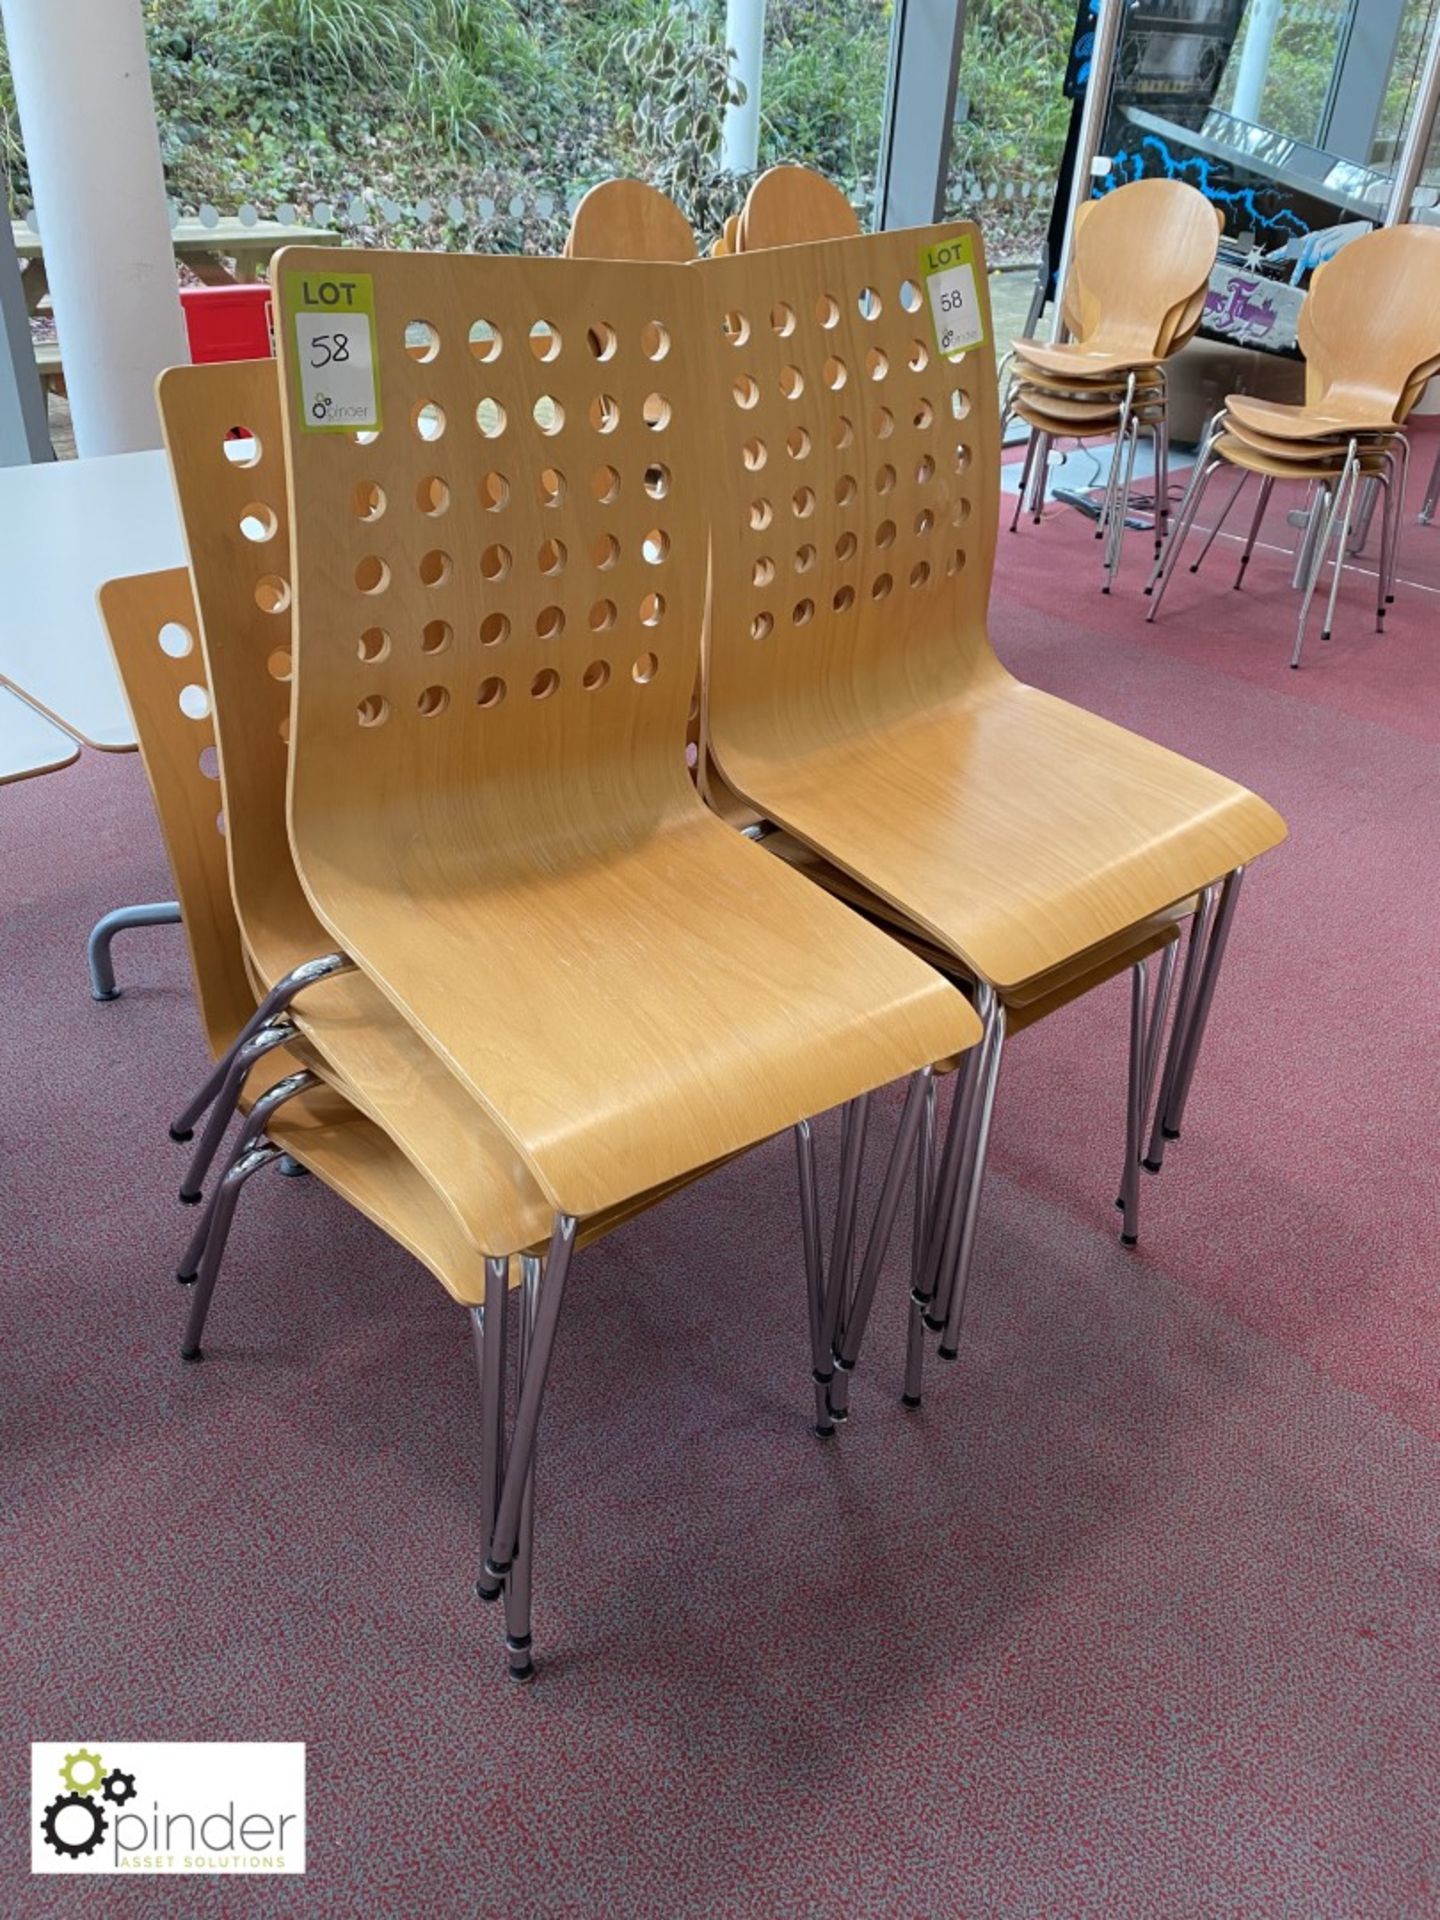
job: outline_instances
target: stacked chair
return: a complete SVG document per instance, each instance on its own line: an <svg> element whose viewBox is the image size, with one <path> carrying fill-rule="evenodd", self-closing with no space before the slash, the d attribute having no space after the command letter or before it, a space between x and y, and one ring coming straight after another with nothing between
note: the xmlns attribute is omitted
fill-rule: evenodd
<svg viewBox="0 0 1440 1920"><path fill-rule="evenodd" d="M1060 438L1112 440L1113 444L1096 537L1104 540L1104 592L1108 593L1119 570L1140 432L1151 433L1155 467L1154 522L1157 550L1167 521L1168 413L1164 362L1190 340L1200 323L1223 216L1197 190L1179 181L1149 178L1126 185L1078 209L1068 282L1062 291L1061 313L1073 340L1054 344L1024 339L1014 341L1001 434L1013 417L1031 428L1010 531L1014 532L1027 503L1037 525L1043 510L1051 446Z"/></svg>
<svg viewBox="0 0 1440 1920"><path fill-rule="evenodd" d="M1126 1138L1117 1205L1122 1214L1121 1240L1127 1247L1137 1245L1141 1167L1159 1170L1163 1135L1147 1150L1145 1128L1156 1090L1162 1036L1179 950L1180 926L1202 903L1183 901L1070 968L1003 997L1008 1032L1014 1034L1121 973L1129 972L1131 1013L1130 1071L1127 1076ZM891 915L885 904L750 807L728 787L711 757L697 753L697 771L709 804L730 824L762 840L763 846L906 942L960 984L973 1001L982 989L955 961ZM841 206L853 227L853 213L829 184L790 166L763 176L751 192L764 202L764 231L778 246L802 244L818 207L826 238L840 238ZM939 1350L945 1359L958 1357L959 1311L951 1322L948 1290L938 1302L925 1289L923 1227L913 1235L912 1306L902 1400L916 1408L922 1397L925 1328L947 1335ZM613 182L614 227L605 220L605 188L598 188L583 206L587 216L583 237L573 230L568 250L577 253L583 244L603 257L626 248L639 224L634 216L635 182ZM917 1220L927 1218L936 1177L936 1118L931 1087L916 1168ZM835 1420L845 1416L848 1380L842 1357L829 1392L828 1409ZM646 222L647 230L668 245L674 222L659 211ZM1159 967L1152 1000L1148 970L1153 959Z"/></svg>
<svg viewBox="0 0 1440 1920"><path fill-rule="evenodd" d="M995 997L1006 1035L1014 1035L1119 975L1129 975L1130 1041L1125 1107L1125 1143L1118 1197L1123 1245L1137 1245L1141 1170L1160 1172L1167 1138L1177 1135L1199 1045L1186 1056L1191 1064L1180 1080L1180 1034L1189 1028L1216 906L1215 888L1176 902L1060 968L1012 988L980 980L880 897L816 850L761 815L734 791L709 752L701 762L707 799L724 818L761 837L765 847L902 939L950 974L983 1009ZM923 1238L918 1234L903 1401L912 1408L921 1402L925 1329L941 1334L940 1357L956 1358L965 1294L948 1285L936 1290L923 1273ZM1192 937L1177 1010L1171 1066L1160 1089L1160 1054L1184 926L1188 921ZM793 224L782 229L776 208L769 211L769 231L777 243L797 247L810 238L803 225L810 197L796 194L789 199ZM927 1189L934 1179L934 1124L924 1132L917 1178ZM792 427L785 438L786 456L808 459L813 436ZM890 440L896 429L891 410L881 405L869 418L878 437ZM932 424L933 402L923 397L910 426L923 432ZM750 530L765 530L768 497L750 505ZM879 519L876 536L883 548L895 539L895 522L887 517ZM971 1245L979 1196L979 1172L969 1187ZM727 338L745 331L749 318L727 313ZM855 535L841 532L836 557L852 554ZM922 505L914 523L918 531L934 514ZM907 300L914 306L917 289L908 281ZM882 463L876 480L885 482L890 469ZM920 357L910 341L906 360ZM758 449L747 449L747 462L756 459ZM968 1248L960 1272L968 1272ZM952 511L969 512L962 501Z"/></svg>
<svg viewBox="0 0 1440 1920"><path fill-rule="evenodd" d="M261 1037L306 1045L436 1194L484 1263L488 1322L503 1329L505 1284L518 1270L534 1305L513 1429L504 1443L504 1335L483 1341L486 1461L504 1467L484 1510L486 1598L505 1593L512 1672L529 1672L529 1573L516 1574L531 1505L533 1441L566 1273L575 1245L778 1127L799 1127L817 1420L824 1431L831 1346L857 1355L936 1061L972 1047L981 1030L965 1000L937 974L723 826L703 808L679 752L697 660L704 562L691 275L670 269L375 256L378 354L394 434L307 443L286 420L296 491L287 500L275 372L269 364L172 372L161 393L211 669L232 857L250 834L252 886L233 859L251 1003L177 1132L224 1108ZM906 1074L912 1081L862 1261L857 1199L870 1092ZM808 1115L837 1103L847 1106L835 1232L824 1260ZM476 1140L550 1231L518 1237L473 1172ZM208 1240L199 1259L202 1321L219 1254ZM289 842L275 829L287 766L293 792ZM200 1228L228 1225L217 1200Z"/></svg>
<svg viewBox="0 0 1440 1920"><path fill-rule="evenodd" d="M1290 665L1299 667L1310 610L1334 535L1333 573L1321 637L1331 639L1341 574L1360 488L1368 482L1382 489L1385 503L1377 586L1377 629L1393 596L1408 458L1403 424L1440 362L1440 231L1420 226L1400 226L1360 236L1316 271L1299 318L1299 341L1307 363L1304 404L1293 406L1232 393L1204 436L1171 539L1158 557L1147 591L1154 593L1148 619L1155 618L1212 476L1223 466L1237 470L1238 482L1190 570L1195 573L1251 474L1259 477L1256 504L1234 586L1242 585L1276 480L1296 482L1310 489L1313 501L1297 551L1294 582L1303 594Z"/></svg>
<svg viewBox="0 0 1440 1920"><path fill-rule="evenodd" d="M957 1345L1005 1036L1123 971L1132 982L1123 1223L1132 1242L1140 1174L1178 1133L1247 864L1284 835L1277 815L1234 784L1009 678L985 639L1000 458L991 349L942 360L915 275L920 250L955 228L789 245L775 228L703 264L647 192L600 190L578 210L568 261L352 253L346 271L370 277L381 429L310 432L301 404L291 287L334 257L293 249L275 267L282 363L173 370L159 392L191 569L111 584L102 601L175 866L213 1069L171 1131L196 1143L181 1195L201 1208L179 1274L194 1289L184 1354L196 1358L237 1198L253 1173L288 1153L413 1252L469 1312L482 1390L481 1597L504 1600L509 1671L530 1674L535 1439L575 1249L779 1130L795 1131L816 1430L839 1422L911 1165L917 1221L905 1398L918 1401L925 1324ZM865 1235L859 1198L877 1088L909 1083ZM842 1108L833 1230L824 1234L811 1115ZM935 1075L959 1069L947 1129L938 1126Z"/></svg>
<svg viewBox="0 0 1440 1920"><path fill-rule="evenodd" d="M1177 1137L1246 865L1283 838L1284 824L1268 805L1232 782L1011 678L993 655L985 631L998 507L998 434L989 346L949 363L939 358L915 263L925 244L955 237L951 227L724 257L701 264L710 331L727 349L724 493L713 515L705 735L718 780L782 833L800 867L969 985L986 1026L985 1047L966 1064L944 1153L916 1301L949 1354L956 1349L1001 1056L1007 1031L1130 966L1133 1010L1125 1196L1133 1196L1150 1082L1158 1067L1173 946L1164 929L1188 916L1192 930L1145 1163L1158 1169L1165 1138ZM1143 963L1157 948L1165 954L1158 997L1147 1019ZM962 228L974 242L977 282L985 284L978 231Z"/></svg>
<svg viewBox="0 0 1440 1920"><path fill-rule="evenodd" d="M847 195L816 170L794 163L785 163L766 170L754 183L737 218L732 239L727 222L727 252L739 253L792 245L798 232L809 241L852 238L860 233L859 219Z"/></svg>

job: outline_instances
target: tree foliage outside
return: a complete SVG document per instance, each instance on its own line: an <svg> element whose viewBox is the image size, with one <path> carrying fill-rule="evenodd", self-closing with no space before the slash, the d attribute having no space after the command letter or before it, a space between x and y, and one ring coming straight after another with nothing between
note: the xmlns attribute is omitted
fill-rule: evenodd
<svg viewBox="0 0 1440 1920"><path fill-rule="evenodd" d="M343 207L356 238L414 245L555 247L570 203L590 183L617 173L637 173L670 190L707 239L744 190L719 170L720 131L730 83L723 43L725 0L144 0L167 186L180 207ZM984 220L993 256L1025 255L1043 228L1070 110L1060 91L1075 12L1074 0L970 0L947 207ZM874 192L893 0L768 0L760 164L794 158L822 168L863 208ZM1298 134L1312 129L1334 57L1336 0L1308 0L1278 39L1265 106L1270 124ZM12 206L27 202L28 186L10 82L0 43L0 146ZM495 204L481 226L478 201Z"/></svg>

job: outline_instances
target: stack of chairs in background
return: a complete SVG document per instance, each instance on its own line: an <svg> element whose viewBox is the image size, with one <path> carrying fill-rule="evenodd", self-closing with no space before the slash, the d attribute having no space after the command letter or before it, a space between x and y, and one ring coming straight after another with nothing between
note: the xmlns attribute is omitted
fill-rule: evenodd
<svg viewBox="0 0 1440 1920"><path fill-rule="evenodd" d="M1153 523L1157 552L1167 524L1169 431L1165 362L1188 342L1200 324L1224 216L1194 188L1178 180L1146 179L1125 185L1078 208L1070 268L1061 298L1062 319L1074 339L1056 344L1024 339L1014 341L1001 432L1013 417L1031 429L1010 529L1014 532L1026 507L1038 525L1043 511L1051 449L1060 438L1113 442L1095 536L1103 541L1103 591L1108 593L1119 571L1140 433L1151 435L1155 474Z"/></svg>
<svg viewBox="0 0 1440 1920"><path fill-rule="evenodd" d="M1410 449L1402 428L1429 380L1440 368L1440 231L1409 224L1363 235L1315 271L1298 320L1298 337L1306 362L1305 400L1296 406L1233 393L1204 434L1171 540L1159 556L1149 585L1153 621L1214 473L1224 466L1237 471L1237 482L1190 570L1196 572L1251 475L1259 477L1255 506L1234 586L1241 588L1276 480L1303 485L1311 497L1295 559L1294 584L1303 595L1289 665L1298 668L1313 600L1333 541L1333 574L1320 638L1332 637L1342 569L1361 496L1368 493L1367 523L1378 492L1384 503L1376 598L1377 630L1393 600Z"/></svg>

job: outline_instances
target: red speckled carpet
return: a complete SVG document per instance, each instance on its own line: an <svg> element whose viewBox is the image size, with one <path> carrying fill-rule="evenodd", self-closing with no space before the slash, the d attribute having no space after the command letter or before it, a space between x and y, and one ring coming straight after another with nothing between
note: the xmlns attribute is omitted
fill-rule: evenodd
<svg viewBox="0 0 1440 1920"><path fill-rule="evenodd" d="M0 1907L5 1915L705 1916L1269 1916L1345 1920L1440 1913L1435 1781L1440 1752L1440 1257L1437 1253L1437 873L1440 869L1440 597L1405 591L1381 640L1354 593L1332 646L1285 670L1294 609L1281 556L1262 552L1240 597L1223 565L1177 581L1157 627L1142 625L1140 539L1115 598L1102 600L1090 530L1067 512L1001 543L994 632L1018 672L1252 783L1289 817L1293 839L1250 876L1183 1141L1144 1192L1140 1250L1121 1250L1111 1209L1121 1130L1126 990L1119 983L1018 1040L1006 1057L967 1337L957 1365L933 1369L918 1418L897 1405L906 1250L899 1237L844 1434L824 1448L808 1435L803 1294L788 1142L762 1149L585 1256L571 1286L540 1449L536 1685L505 1682L495 1616L472 1598L477 1410L465 1320L425 1275L311 1181L257 1180L244 1200L200 1369L177 1361L184 1302L169 1277L185 1230L165 1121L201 1064L178 930L121 936L122 1000L98 1007L84 990L83 935L103 909L170 891L138 760L88 756L70 773L0 792L5 1064L0 1092L5 1782ZM309 1743L310 1870L305 1880L43 1881L28 1876L30 1740L303 1739Z"/></svg>

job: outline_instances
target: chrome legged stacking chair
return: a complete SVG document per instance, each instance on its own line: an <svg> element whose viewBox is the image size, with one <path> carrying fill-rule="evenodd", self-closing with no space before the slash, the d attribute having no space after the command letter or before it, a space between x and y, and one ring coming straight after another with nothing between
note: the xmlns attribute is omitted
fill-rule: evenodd
<svg viewBox="0 0 1440 1920"><path fill-rule="evenodd" d="M582 1224L831 1106L847 1106L894 1079L913 1079L848 1312L860 1331L924 1108L931 1063L972 1046L980 1028L962 997L934 971L716 820L698 798L681 752L697 670L705 567L704 476L709 456L695 272L675 265L355 254L344 265L366 307L377 412L349 416L362 433L314 431L303 352L307 289L335 263L300 250L277 263L295 606L290 724L290 839L304 892L328 933L488 1116L552 1209L551 1248L480 1585L497 1594L511 1577L529 1457L570 1259ZM858 1246L858 1166L846 1154L828 1271L810 1271L812 1311L822 1330L848 1311L834 1297ZM828 1428L827 1378L817 1380L817 1426ZM487 1419L503 1411L490 1380Z"/></svg>
<svg viewBox="0 0 1440 1920"><path fill-rule="evenodd" d="M1316 271L1300 314L1299 339L1306 358L1306 401L1295 407L1233 394L1204 437L1171 538L1156 563L1147 591L1154 596L1147 618L1154 619L1210 480L1223 464L1239 470L1239 482L1191 570L1196 572L1249 473L1260 477L1255 509L1235 585L1241 586L1276 479L1304 484L1312 498L1293 576L1303 595L1290 664L1299 667L1309 614L1333 540L1333 571L1321 639L1331 638L1342 567L1362 486L1381 490L1385 504L1377 584L1377 629L1394 594L1409 449L1402 427L1429 378L1440 368L1440 232L1406 225L1362 235Z"/></svg>
<svg viewBox="0 0 1440 1920"><path fill-rule="evenodd" d="M1164 361L1186 343L1200 323L1222 216L1195 189L1181 182L1155 179L1131 183L1079 209L1070 278L1061 295L1062 313L1075 340L1060 344L1017 339L1008 360L1009 380L1001 424L1001 439L1011 418L1021 418L1031 429L1010 531L1027 508L1037 525L1043 513L1050 449L1060 438L1113 441L1096 537L1104 541L1104 592L1110 592L1120 565L1140 432L1150 431L1155 461L1154 531L1157 542L1163 537L1168 509L1168 411Z"/></svg>
<svg viewBox="0 0 1440 1920"><path fill-rule="evenodd" d="M998 511L998 419L979 233L964 225L709 260L695 271L706 288L713 388L731 401L715 443L725 460L712 533L712 597L706 709L708 742L721 779L798 848L798 861L871 909L899 937L922 942L971 983L986 1039L967 1063L943 1145L915 1302L953 1354L961 1325L1001 1058L1021 1008L1162 956L1134 982L1123 1199L1133 1202L1146 1132L1178 1134L1246 865L1284 838L1283 822L1261 799L1206 769L1012 679L991 652L985 625ZM930 247L951 258L961 237L971 248L984 338L974 350L945 359L915 266ZM1167 1052L1162 1040L1178 921L1192 930Z"/></svg>

